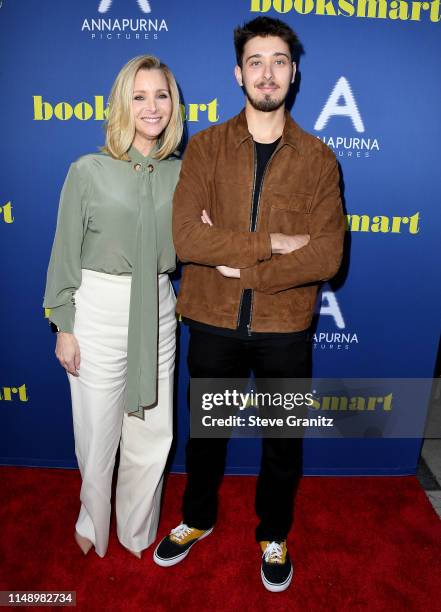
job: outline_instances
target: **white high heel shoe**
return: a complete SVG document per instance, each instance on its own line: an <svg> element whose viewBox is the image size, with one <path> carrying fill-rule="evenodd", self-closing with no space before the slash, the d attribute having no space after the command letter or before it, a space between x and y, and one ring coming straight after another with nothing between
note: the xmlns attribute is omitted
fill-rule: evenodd
<svg viewBox="0 0 441 612"><path fill-rule="evenodd" d="M128 548L123 545L124 548L130 553L137 558L140 559L142 558L142 553L141 551L139 552L134 551Z"/></svg>
<svg viewBox="0 0 441 612"><path fill-rule="evenodd" d="M77 544L84 554L85 555L87 555L90 550L93 546L93 544L89 539L82 536L75 530L75 537L74 535Z"/></svg>

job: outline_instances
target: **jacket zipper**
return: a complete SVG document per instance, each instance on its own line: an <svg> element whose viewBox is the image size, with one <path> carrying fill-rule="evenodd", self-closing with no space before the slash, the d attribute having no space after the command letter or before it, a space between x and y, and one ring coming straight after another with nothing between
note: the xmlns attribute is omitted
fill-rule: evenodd
<svg viewBox="0 0 441 612"><path fill-rule="evenodd" d="M252 224L250 222L250 231L255 231L257 226L259 210L260 206L260 199L264 181L265 176L268 168L273 158L280 148L276 148L270 157L265 167L260 184L258 196L257 207L254 225L251 227ZM251 294L250 317L247 325L248 335L251 336L251 325L253 313L254 299L254 292L252 289ZM255 143L254 142L255 156L256 160L256 164L255 168L257 168L257 160ZM253 202L254 200L254 188L253 190ZM254 182L256 178L256 171L255 173Z"/></svg>
<svg viewBox="0 0 441 612"><path fill-rule="evenodd" d="M252 194L251 203L250 217L249 230L251 233L252 229L252 224L253 210L255 189L256 185L257 165L257 155L255 142L253 140L254 162L254 173ZM242 289L237 319L237 327L239 326L242 306L244 293ZM249 336L251 334L247 325L248 331Z"/></svg>

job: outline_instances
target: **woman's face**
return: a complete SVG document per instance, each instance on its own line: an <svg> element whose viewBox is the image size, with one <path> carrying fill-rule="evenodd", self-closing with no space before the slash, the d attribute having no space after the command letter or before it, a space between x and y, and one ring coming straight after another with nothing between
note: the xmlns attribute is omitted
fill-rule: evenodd
<svg viewBox="0 0 441 612"><path fill-rule="evenodd" d="M168 125L172 112L172 102L166 77L161 69L140 69L136 75L134 83L134 89L132 101L132 108L135 121L135 141L141 144L142 142L149 141L153 144Z"/></svg>

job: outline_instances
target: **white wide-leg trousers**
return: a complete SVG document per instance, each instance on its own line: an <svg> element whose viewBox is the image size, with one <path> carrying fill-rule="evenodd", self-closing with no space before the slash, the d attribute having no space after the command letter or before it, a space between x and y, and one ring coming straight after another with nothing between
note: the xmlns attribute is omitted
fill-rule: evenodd
<svg viewBox="0 0 441 612"><path fill-rule="evenodd" d="M71 392L76 454L82 478L80 513L76 525L77 532L92 541L99 556L104 556L108 546L111 505L111 489L116 453L119 445L120 457L116 494L116 513L118 538L125 547L136 552L142 551L154 541L157 531L163 472L172 440L173 384L176 321L175 312L175 296L167 274L158 275L159 309L158 399L156 406L145 411L145 420L125 414L127 359L127 342L131 277L106 274L82 269L82 284L75 294L76 310L74 333L79 343L81 356L79 378L68 374Z"/></svg>

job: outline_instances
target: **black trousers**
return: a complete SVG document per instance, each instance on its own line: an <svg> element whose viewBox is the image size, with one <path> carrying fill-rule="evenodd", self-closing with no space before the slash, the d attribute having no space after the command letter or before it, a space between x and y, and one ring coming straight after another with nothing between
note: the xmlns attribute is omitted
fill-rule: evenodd
<svg viewBox="0 0 441 612"><path fill-rule="evenodd" d="M305 332L288 336L244 339L219 335L190 327L190 340L188 356L189 373L192 378L248 378L251 370L256 378L309 378L311 374L311 344ZM256 540L280 541L286 539L292 523L294 497L302 471L302 452L303 442L301 438L263 438L261 466L256 488L255 509L260 521L256 529ZM189 526L204 530L212 527L216 522L218 506L218 489L224 473L228 438L189 438L186 450L187 482L183 500L183 521Z"/></svg>

